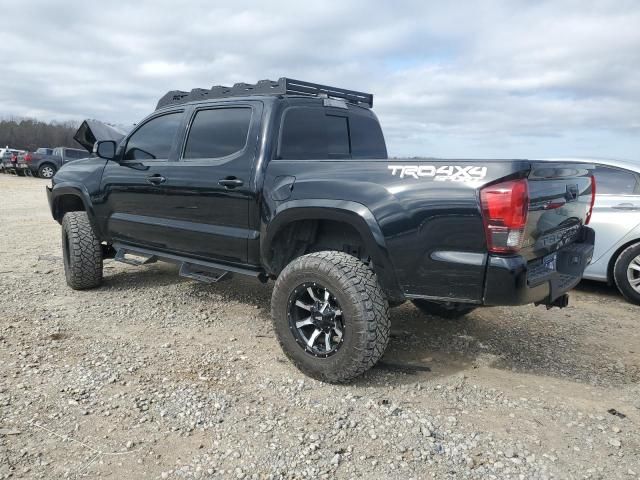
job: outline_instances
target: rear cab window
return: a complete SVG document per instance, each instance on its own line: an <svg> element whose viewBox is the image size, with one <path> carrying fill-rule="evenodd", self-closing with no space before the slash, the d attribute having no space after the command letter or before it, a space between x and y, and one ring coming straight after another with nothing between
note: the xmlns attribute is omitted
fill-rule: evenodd
<svg viewBox="0 0 640 480"><path fill-rule="evenodd" d="M360 107L351 107L347 109L329 108L318 106L293 106L286 109L282 117L277 159L383 159L388 157L382 131L377 121L371 112L367 110L360 111Z"/></svg>

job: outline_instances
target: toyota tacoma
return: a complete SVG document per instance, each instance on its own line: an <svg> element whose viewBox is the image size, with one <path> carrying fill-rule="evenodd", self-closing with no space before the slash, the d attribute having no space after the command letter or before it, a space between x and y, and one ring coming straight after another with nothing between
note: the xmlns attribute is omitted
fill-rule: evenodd
<svg viewBox="0 0 640 480"><path fill-rule="evenodd" d="M328 382L346 382L371 368L383 356L390 334L389 307L410 299L424 313L457 318L481 306L537 304L566 307L568 293L580 280L593 252L594 234L588 225L595 193L592 165L519 159L501 160L447 159L389 159L381 126L372 110L372 94L283 78L273 81L170 92L159 100L156 110L119 141L96 138L93 157L63 165L47 189L52 215L61 224L64 267L67 284L74 289L96 288L103 281L103 260L108 258L139 265L161 260L176 263L182 276L213 283L233 274L245 274L263 281L274 280L271 309L275 334L286 355L304 374Z"/></svg>

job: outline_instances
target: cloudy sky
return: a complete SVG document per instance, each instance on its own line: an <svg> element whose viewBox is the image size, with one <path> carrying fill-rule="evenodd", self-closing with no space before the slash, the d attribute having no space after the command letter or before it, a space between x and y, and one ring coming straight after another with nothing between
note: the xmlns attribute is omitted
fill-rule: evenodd
<svg viewBox="0 0 640 480"><path fill-rule="evenodd" d="M5 26L0 43L0 118L15 115L51 120L79 120L89 117L122 124L135 123L153 110L158 99L167 91L286 76L374 93L374 107L382 123L391 154L454 157L536 157L586 155L640 159L640 2L635 0L503 1L333 1L203 2L147 0L98 2L49 0L0 0L0 15Z"/></svg>

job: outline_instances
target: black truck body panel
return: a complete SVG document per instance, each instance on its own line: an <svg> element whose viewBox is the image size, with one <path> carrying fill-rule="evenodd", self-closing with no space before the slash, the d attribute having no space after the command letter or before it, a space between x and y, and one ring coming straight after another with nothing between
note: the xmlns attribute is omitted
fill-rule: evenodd
<svg viewBox="0 0 640 480"><path fill-rule="evenodd" d="M385 292L391 299L417 298L491 305L508 305L552 301L581 280L582 271L574 266L570 274L560 272L562 251L573 248L580 264L588 262L594 241L584 224L591 196L590 166L560 164L519 159L509 160L448 159L387 159L386 150L377 158L328 158L322 159L284 158L280 150L283 118L292 108L306 107L320 109L328 115L353 119L356 114L378 124L372 110L355 104L327 105L326 99L291 95L257 95L168 105L154 112L123 139L118 148L117 161L94 158L71 163L60 169L48 194L54 218L62 220L64 198L74 194L81 201L102 241L130 245L167 254L262 272L273 277L279 275L278 253L273 244L283 230L294 221L325 220L347 225L356 232ZM485 186L507 179L529 179L530 208L523 249L516 254L490 254L488 250L479 192ZM245 147L232 155L218 159L186 160L185 143L197 111L232 107L252 110ZM167 159L124 160L126 141L151 119L176 112L180 114L179 126ZM540 263L541 276L530 278ZM552 255L554 265L542 261Z"/></svg>

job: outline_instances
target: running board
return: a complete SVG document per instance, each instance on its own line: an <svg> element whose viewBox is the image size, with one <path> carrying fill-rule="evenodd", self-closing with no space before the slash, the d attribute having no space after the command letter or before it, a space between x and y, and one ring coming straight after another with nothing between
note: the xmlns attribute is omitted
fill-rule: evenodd
<svg viewBox="0 0 640 480"><path fill-rule="evenodd" d="M262 282L266 282L268 278L262 270L255 270L196 259L184 257L178 255L161 252L140 247L114 243L113 247L116 251L115 260L137 266L153 263L159 260L180 265L179 275L189 278L208 283L215 283L225 278L229 278L232 273L236 273L256 277ZM142 258L142 260L127 257L127 255Z"/></svg>

